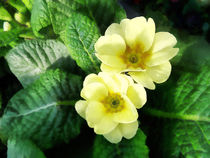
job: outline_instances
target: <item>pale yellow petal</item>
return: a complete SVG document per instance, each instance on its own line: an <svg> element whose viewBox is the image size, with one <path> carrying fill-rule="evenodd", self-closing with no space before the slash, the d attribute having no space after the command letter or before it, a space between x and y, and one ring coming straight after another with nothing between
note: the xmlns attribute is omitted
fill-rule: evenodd
<svg viewBox="0 0 210 158"><path fill-rule="evenodd" d="M129 74L136 82L141 84L145 87L149 89L153 89L151 90L155 89L155 83L154 85L152 78L145 72L147 71L142 72L144 71L140 72L129 72Z"/></svg>
<svg viewBox="0 0 210 158"><path fill-rule="evenodd" d="M111 117L108 115L104 115L102 119L101 118L100 122L96 123L94 127L94 132L97 134L106 134L113 130L118 124L118 123L113 121L112 117Z"/></svg>
<svg viewBox="0 0 210 158"><path fill-rule="evenodd" d="M112 67L103 63L101 63L101 67L100 65L101 71L106 72L120 73L123 69L115 67Z"/></svg>
<svg viewBox="0 0 210 158"><path fill-rule="evenodd" d="M119 69L123 69L126 68L126 64L124 63L123 59L118 56L104 55L96 54L97 58L103 62L101 63L103 63L111 67L115 67Z"/></svg>
<svg viewBox="0 0 210 158"><path fill-rule="evenodd" d="M86 111L87 105L87 101L81 100L80 100L76 102L75 107L76 110L79 115L85 119L86 117Z"/></svg>
<svg viewBox="0 0 210 158"><path fill-rule="evenodd" d="M120 26L121 24L124 33L126 42L129 46L130 48L134 48L136 46L138 37L141 35L146 25L146 19L143 17L138 17L131 19L132 20L126 19L122 21L121 20Z"/></svg>
<svg viewBox="0 0 210 158"><path fill-rule="evenodd" d="M81 97L82 97L87 100L100 100L107 96L108 95L108 91L107 87L103 84L98 82L94 83L91 83L84 87L83 88L81 92Z"/></svg>
<svg viewBox="0 0 210 158"><path fill-rule="evenodd" d="M177 42L176 38L171 34L168 32L158 32L157 34L156 32L154 39L153 46L151 51L154 53L159 51L163 49L175 46L175 45Z"/></svg>
<svg viewBox="0 0 210 158"><path fill-rule="evenodd" d="M119 127L121 132L123 136L124 137L128 139L130 139L134 137L135 136L138 129L138 121L136 121L131 123L125 124L119 124Z"/></svg>
<svg viewBox="0 0 210 158"><path fill-rule="evenodd" d="M155 34L155 24L153 20L154 19L149 18L148 21L145 26L143 31L142 32L137 38L138 43L142 44L144 47L143 52L144 50L144 52L149 50L151 47L153 43Z"/></svg>
<svg viewBox="0 0 210 158"><path fill-rule="evenodd" d="M115 143L115 144L120 142L122 139L122 134L118 126L110 132L104 135L103 135L109 142L114 143Z"/></svg>
<svg viewBox="0 0 210 158"><path fill-rule="evenodd" d="M151 58L146 64L149 66L154 66L162 64L166 62L172 58L176 55L177 55L177 54L179 50L178 48L167 48L163 49L160 51L152 54Z"/></svg>
<svg viewBox="0 0 210 158"><path fill-rule="evenodd" d="M90 127L94 127L95 125L101 121L106 114L106 109L105 109L103 104L99 102L95 101L90 101L89 100L88 105L86 109L86 118L87 122Z"/></svg>
<svg viewBox="0 0 210 158"><path fill-rule="evenodd" d="M131 102L127 96L123 96L124 102L124 106L123 110L113 114L113 119L115 122L122 123L130 123L136 121L138 117L138 114L136 109L132 102Z"/></svg>
<svg viewBox="0 0 210 158"><path fill-rule="evenodd" d="M134 84L129 86L127 91L127 95L132 102L135 106L137 108L141 108L146 102L146 92L143 86L139 84Z"/></svg>
<svg viewBox="0 0 210 158"><path fill-rule="evenodd" d="M169 77L171 72L171 66L170 62L165 62L167 63L164 63L160 65L155 66L148 68L147 72L154 82L158 83L162 83L166 81Z"/></svg>
<svg viewBox="0 0 210 158"><path fill-rule="evenodd" d="M119 25L121 24L114 23L110 25L105 32L105 36L108 35L118 34L119 35L122 37L124 37L122 29L123 28Z"/></svg>
<svg viewBox="0 0 210 158"><path fill-rule="evenodd" d="M126 46L124 39L119 35L115 34L111 35L101 36L97 41L95 45L95 49L97 53L97 54L104 55L108 55L112 56L119 55L123 54L125 52Z"/></svg>
<svg viewBox="0 0 210 158"><path fill-rule="evenodd" d="M100 72L99 75L103 80L106 85L111 93L122 93L126 94L127 90L129 84L128 79L121 74L112 73Z"/></svg>
<svg viewBox="0 0 210 158"><path fill-rule="evenodd" d="M124 32L126 43L130 46L128 47L133 48L137 46L138 45L140 45L143 52L144 52L150 49L152 45L154 39L155 33L155 25L154 21L150 18L149 17L148 21L143 17L137 17L130 20L126 20L122 22L121 23L122 29Z"/></svg>
<svg viewBox="0 0 210 158"><path fill-rule="evenodd" d="M83 87L87 86L89 84L93 83L98 82L103 84L103 81L98 75L94 74L89 74L85 79L83 83Z"/></svg>

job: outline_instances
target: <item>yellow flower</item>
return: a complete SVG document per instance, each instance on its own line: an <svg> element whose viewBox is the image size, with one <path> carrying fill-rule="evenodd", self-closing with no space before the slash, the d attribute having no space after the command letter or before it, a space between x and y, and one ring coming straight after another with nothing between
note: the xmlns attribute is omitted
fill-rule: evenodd
<svg viewBox="0 0 210 158"><path fill-rule="evenodd" d="M95 133L103 135L111 142L116 142L120 141L122 136L129 138L134 135L129 136L126 135L126 127L128 127L129 129L135 126L130 125L137 121L138 115L136 108L141 108L146 102L146 92L144 88L139 84L134 83L132 79L128 76L120 74L102 72L97 75L95 74L91 74L86 77L83 84L83 88L81 92L81 96L86 100L80 100L76 103L75 107L77 112L87 121L89 127L94 128ZM119 129L123 131L121 136L117 136L116 140L114 140L113 135L114 131L119 130ZM133 128L133 132L135 135L136 126L134 130Z"/></svg>
<svg viewBox="0 0 210 158"><path fill-rule="evenodd" d="M96 55L102 62L101 66L101 70L105 72L119 72L117 73L127 72L137 83L141 83L145 87L151 89L155 89L155 83L160 83L165 82L168 78L170 74L171 70L171 65L169 61L172 58L178 53L179 48L173 48L177 42L175 37L171 34L167 32L159 32L155 33L155 24L153 19L149 18L148 21L143 17L138 17L131 19L126 19L122 20L120 24L115 23L110 25L107 29L104 36L99 38L95 45Z"/></svg>

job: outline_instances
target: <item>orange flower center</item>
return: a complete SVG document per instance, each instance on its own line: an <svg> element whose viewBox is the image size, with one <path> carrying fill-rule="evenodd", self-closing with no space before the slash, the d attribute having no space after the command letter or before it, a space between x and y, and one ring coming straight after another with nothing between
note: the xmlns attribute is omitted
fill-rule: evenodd
<svg viewBox="0 0 210 158"><path fill-rule="evenodd" d="M123 59L124 63L126 63L128 69L131 68L138 68L145 69L147 68L146 64L149 59L150 59L151 55L151 53L147 52L143 52L144 47L142 46L144 45L139 44L137 45L133 48L127 47L125 53L120 57Z"/></svg>

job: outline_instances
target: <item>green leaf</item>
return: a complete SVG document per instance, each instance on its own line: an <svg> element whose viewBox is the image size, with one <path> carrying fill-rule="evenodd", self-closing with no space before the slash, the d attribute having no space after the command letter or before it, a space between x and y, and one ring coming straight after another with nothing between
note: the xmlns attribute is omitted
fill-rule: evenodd
<svg viewBox="0 0 210 158"><path fill-rule="evenodd" d="M70 18L72 13L75 12L82 12L96 22L100 28L101 32L103 33L108 26L112 23L115 22L120 22L123 18L127 18L125 12L119 5L117 1L118 0L108 0L110 1L104 0L99 0L101 1L95 0L89 0L85 1L81 0L70 0L72 1L66 0L46 0L47 2L50 13L51 19L55 33L62 35L66 33L62 32L65 30L66 22L65 24L66 19Z"/></svg>
<svg viewBox="0 0 210 158"><path fill-rule="evenodd" d="M68 18L70 17L72 12L78 9L82 6L83 6L85 2L82 0L46 0L49 10L52 23L54 30L55 33L58 34L62 34L61 32L65 30L66 23L65 23Z"/></svg>
<svg viewBox="0 0 210 158"><path fill-rule="evenodd" d="M34 0L33 6L31 14L31 24L34 34L39 37L45 37L38 32L41 30L41 29L46 27L50 25L51 24L50 15L49 13L47 4L45 0Z"/></svg>
<svg viewBox="0 0 210 158"><path fill-rule="evenodd" d="M8 148L7 153L7 158L18 158L16 157L21 158L46 158L42 151L32 142L29 140L19 140L11 139L11 140L9 139L7 144Z"/></svg>
<svg viewBox="0 0 210 158"><path fill-rule="evenodd" d="M22 1L25 5L30 12L32 9L33 1L35 0L22 0Z"/></svg>
<svg viewBox="0 0 210 158"><path fill-rule="evenodd" d="M24 13L28 10L27 9L22 1L23 0L7 0L7 4L8 3L20 12L23 13Z"/></svg>
<svg viewBox="0 0 210 158"><path fill-rule="evenodd" d="M2 6L0 6L0 20L11 21L12 19L12 18L8 11Z"/></svg>
<svg viewBox="0 0 210 158"><path fill-rule="evenodd" d="M138 130L136 136L130 140L127 140L123 139L120 143L116 144L112 144L107 141L103 136L96 136L93 149L93 158L135 158L148 158L149 156L148 154L149 150L145 143L146 141L146 137L143 132L139 129Z"/></svg>
<svg viewBox="0 0 210 158"><path fill-rule="evenodd" d="M148 139L153 141L155 148L151 148L151 153L160 157L167 158L177 158L181 157L192 158L208 158L210 154L210 106L209 102L210 98L210 75L209 66L203 65L199 71L189 72L182 72L177 80L177 76L168 81L165 85L161 86L151 95L148 97L152 100L149 105L144 107L143 112L152 116L158 117L161 119L153 118L155 119L152 125L151 132L148 136Z"/></svg>
<svg viewBox="0 0 210 158"><path fill-rule="evenodd" d="M64 44L58 41L52 40L30 40L32 41L27 41L19 45L13 49L6 55L6 59L8 63L11 70L19 80L22 84L25 87L31 83L38 78L39 78L40 74L44 73L47 69L54 68L60 68L69 70L73 70L74 68L74 63L72 59L70 57L67 49Z"/></svg>
<svg viewBox="0 0 210 158"><path fill-rule="evenodd" d="M74 103L79 97L79 93L81 89L81 79L79 76L67 74L59 70L49 70L44 74L36 81L26 88L21 90L12 97L8 104L0 121L0 136L3 141L6 141L11 138L22 139L29 139L42 149L46 149L51 147L58 143L65 142L69 142L70 139L73 138L79 134L82 120L76 112L74 108Z"/></svg>
<svg viewBox="0 0 210 158"><path fill-rule="evenodd" d="M101 1L95 0L87 0L86 3L87 10L91 17L95 20L98 25L100 29L102 34L103 34L109 25L114 22L119 23L122 19L126 18L126 14L124 10L125 9L122 9L120 5L119 5L117 0L99 0Z"/></svg>
<svg viewBox="0 0 210 158"><path fill-rule="evenodd" d="M97 27L94 21L92 20L87 16L81 14L75 13L70 18L67 23L65 41L68 48L72 57L83 70L87 72L99 72L99 60L96 58L95 53L94 45L96 41L99 37L99 32Z"/></svg>
<svg viewBox="0 0 210 158"><path fill-rule="evenodd" d="M16 29L13 29L9 31L0 31L0 47L4 46L8 46L9 45L13 42L17 41L18 39L19 33L20 35L22 31L23 33L23 29L18 28L14 28Z"/></svg>

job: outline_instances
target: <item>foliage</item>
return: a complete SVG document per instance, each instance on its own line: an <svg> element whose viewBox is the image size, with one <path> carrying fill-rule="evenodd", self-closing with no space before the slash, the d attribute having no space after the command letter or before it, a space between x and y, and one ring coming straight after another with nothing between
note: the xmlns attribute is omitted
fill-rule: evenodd
<svg viewBox="0 0 210 158"><path fill-rule="evenodd" d="M116 0L9 0L0 2L0 140L0 157L16 158L31 157L41 158L54 156L53 151L57 151L56 157L82 157L105 158L109 157L144 158L150 157L177 158L208 158L210 154L210 71L210 43L210 11L210 4L206 1L190 0L186 1L174 0L167 1L161 0L155 1L121 0L120 3ZM153 18L156 24L157 31L169 31L176 36L180 50L178 55L171 61L173 68L171 77L165 84L159 85L155 91L148 91L147 102L144 108L139 110L140 126L136 136L130 140L123 139L119 144L110 144L101 136L93 136L74 108L75 101L79 100L83 77L91 73L96 73L100 71L100 63L95 55L94 43L104 32L109 25L115 22L119 23L122 19L141 15ZM10 23L11 29L6 32L4 22Z"/></svg>

